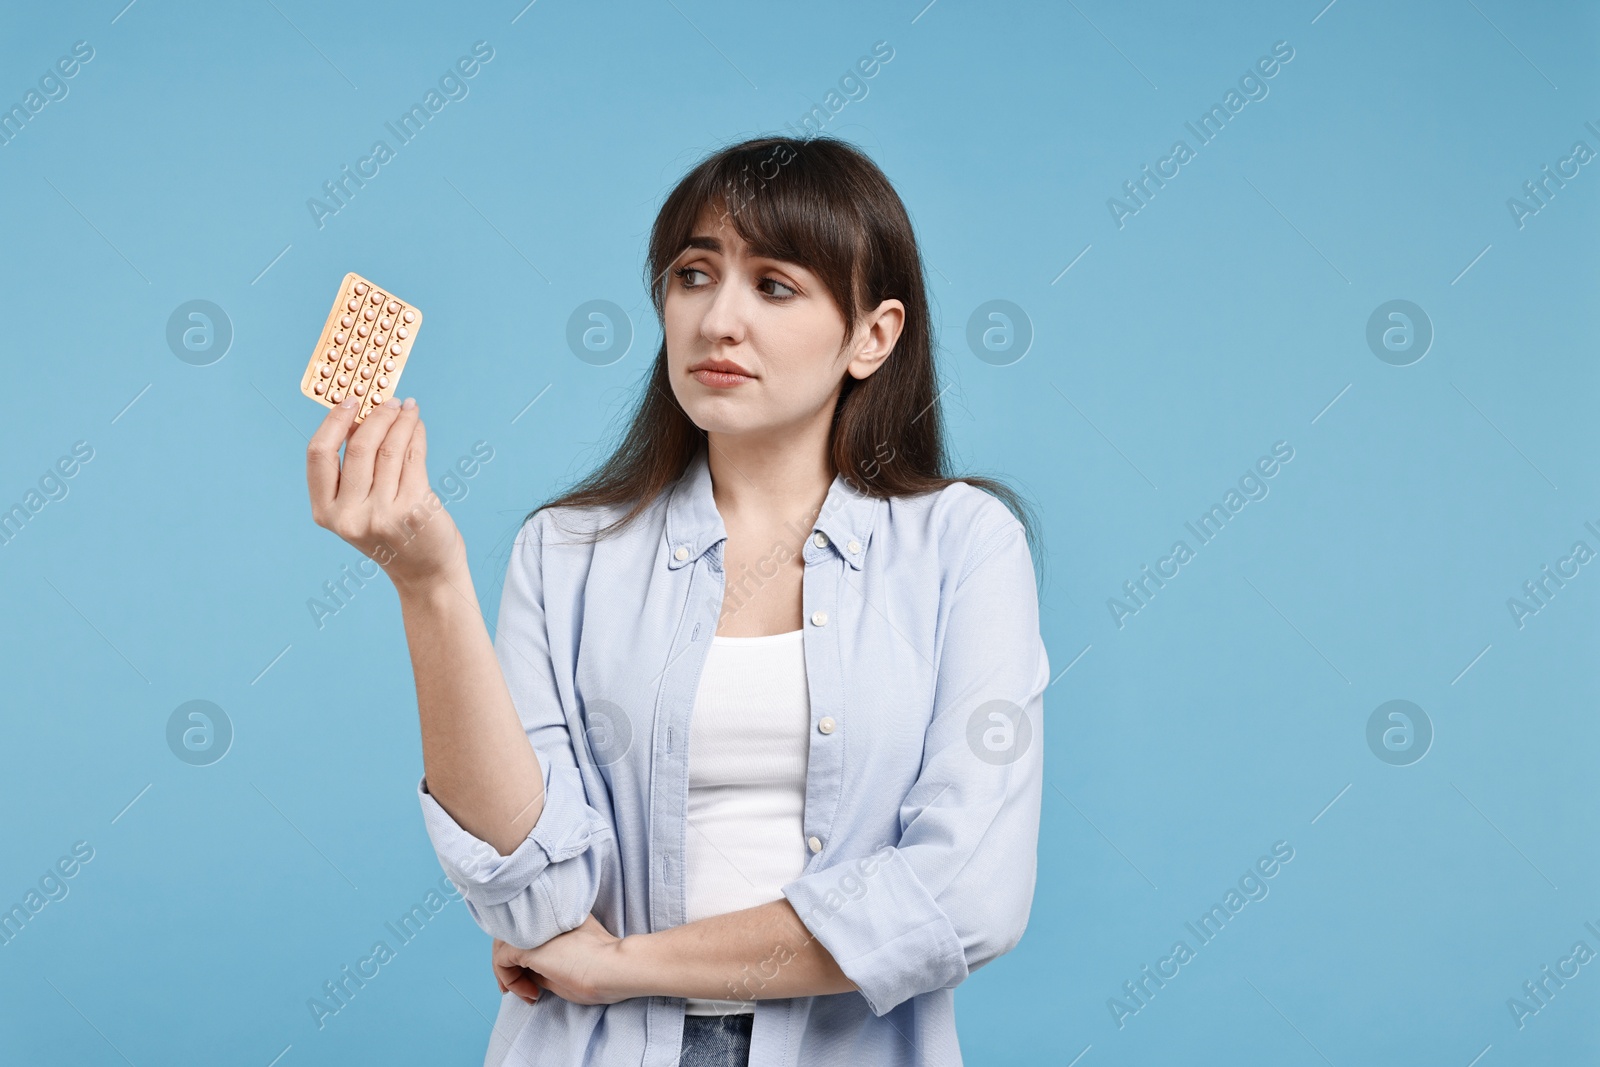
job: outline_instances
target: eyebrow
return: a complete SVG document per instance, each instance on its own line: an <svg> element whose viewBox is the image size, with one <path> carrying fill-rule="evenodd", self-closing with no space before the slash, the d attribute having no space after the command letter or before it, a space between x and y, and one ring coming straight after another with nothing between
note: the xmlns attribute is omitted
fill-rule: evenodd
<svg viewBox="0 0 1600 1067"><path fill-rule="evenodd" d="M720 255L725 254L722 243L718 238L707 235L695 234L688 238L683 249L679 254L696 249L709 251ZM763 248L752 245L749 249L751 258L770 260L774 262L788 264L804 269L804 265L777 255Z"/></svg>

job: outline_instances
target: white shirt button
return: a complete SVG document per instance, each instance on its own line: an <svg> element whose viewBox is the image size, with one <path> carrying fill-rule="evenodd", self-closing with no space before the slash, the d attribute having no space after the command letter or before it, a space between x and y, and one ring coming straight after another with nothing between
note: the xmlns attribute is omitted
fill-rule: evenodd
<svg viewBox="0 0 1600 1067"><path fill-rule="evenodd" d="M860 552L860 545L858 541L854 540L850 540L847 544L847 550L853 554Z"/></svg>
<svg viewBox="0 0 1600 1067"><path fill-rule="evenodd" d="M817 836L810 836L807 840L808 846L813 854L821 851L822 847L822 842Z"/></svg>
<svg viewBox="0 0 1600 1067"><path fill-rule="evenodd" d="M819 626L825 625L828 619L828 614L824 611L818 610L812 614L811 619L814 625Z"/></svg>
<svg viewBox="0 0 1600 1067"><path fill-rule="evenodd" d="M835 721L830 717L823 717L818 722L818 728L821 733L826 734L831 734L835 727Z"/></svg>
<svg viewBox="0 0 1600 1067"><path fill-rule="evenodd" d="M688 547L680 546L675 550L674 555L676 559L681 561L687 558L689 554Z"/></svg>
<svg viewBox="0 0 1600 1067"><path fill-rule="evenodd" d="M827 537L824 533L819 531L813 536L813 542L819 547L827 547L829 541Z"/></svg>

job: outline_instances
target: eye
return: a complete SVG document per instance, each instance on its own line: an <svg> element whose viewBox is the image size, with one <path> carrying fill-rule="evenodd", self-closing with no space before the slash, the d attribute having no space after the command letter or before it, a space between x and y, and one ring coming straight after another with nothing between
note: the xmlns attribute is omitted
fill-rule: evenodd
<svg viewBox="0 0 1600 1067"><path fill-rule="evenodd" d="M785 291L781 294L776 293L772 294L774 298L781 302L791 299L796 295L796 291L791 287L771 277L764 277L759 284L763 285L770 284Z"/></svg>
<svg viewBox="0 0 1600 1067"><path fill-rule="evenodd" d="M690 284L686 275L693 274L704 274L705 272L693 267L686 266L674 269L673 274L682 280L682 288L687 289L700 288L703 283Z"/></svg>

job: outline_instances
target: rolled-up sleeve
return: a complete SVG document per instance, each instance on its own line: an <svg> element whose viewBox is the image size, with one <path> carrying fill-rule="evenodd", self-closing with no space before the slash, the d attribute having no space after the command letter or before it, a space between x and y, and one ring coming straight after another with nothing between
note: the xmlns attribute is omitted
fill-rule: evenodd
<svg viewBox="0 0 1600 1067"><path fill-rule="evenodd" d="M783 895L880 1017L914 995L958 985L973 971L1016 946L1027 924L1035 885L1043 777L1043 692L1049 682L1049 663L1040 631L1035 573L1022 524L1007 514L1007 522L977 543L951 596L937 667L934 706L924 743L922 769L900 806L900 840L864 857L849 858L803 875L782 887Z"/></svg>
<svg viewBox="0 0 1600 1067"><path fill-rule="evenodd" d="M543 772L544 806L535 827L510 855L501 856L492 845L463 829L428 791L425 776L417 786L427 832L443 869L461 891L471 916L486 933L519 947L532 948L580 925L593 909L603 876L618 869L615 831L609 816L610 798L588 795L577 762L573 740L556 679L545 618L541 561L540 515L533 517L521 529L509 561L494 643L496 654L514 704Z"/></svg>

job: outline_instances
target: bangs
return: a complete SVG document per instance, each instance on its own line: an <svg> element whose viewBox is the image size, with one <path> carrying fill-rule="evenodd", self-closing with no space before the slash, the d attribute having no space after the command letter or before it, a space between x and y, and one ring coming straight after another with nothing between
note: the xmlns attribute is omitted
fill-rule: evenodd
<svg viewBox="0 0 1600 1067"><path fill-rule="evenodd" d="M691 237L712 237L720 224L729 224L755 255L797 264L818 276L838 304L847 324L854 325L862 261L868 251L860 235L870 231L860 207L863 198L853 195L858 183L824 151L810 152L805 142L775 139L755 142L711 157L684 178L663 206L651 244L652 299L661 314L666 291L661 282L668 268L690 245ZM700 229L702 216L708 216L712 229Z"/></svg>

